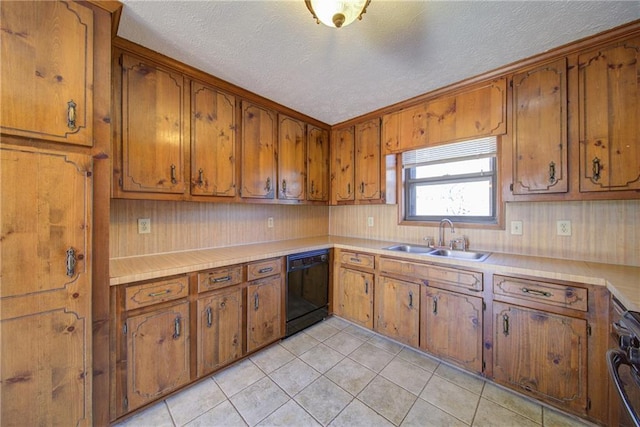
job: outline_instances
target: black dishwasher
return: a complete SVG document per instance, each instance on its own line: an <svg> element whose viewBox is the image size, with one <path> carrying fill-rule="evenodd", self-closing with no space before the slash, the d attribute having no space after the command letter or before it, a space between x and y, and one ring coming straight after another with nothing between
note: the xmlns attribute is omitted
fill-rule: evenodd
<svg viewBox="0 0 640 427"><path fill-rule="evenodd" d="M285 310L286 308L286 336L290 336L303 329L326 318L328 314L329 253L329 249L324 249L287 256L287 288Z"/></svg>

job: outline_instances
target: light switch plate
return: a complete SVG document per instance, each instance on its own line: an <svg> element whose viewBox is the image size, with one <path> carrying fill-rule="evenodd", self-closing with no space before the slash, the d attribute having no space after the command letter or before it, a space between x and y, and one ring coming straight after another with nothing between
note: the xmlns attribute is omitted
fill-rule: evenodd
<svg viewBox="0 0 640 427"><path fill-rule="evenodd" d="M511 234L514 235L522 235L523 233L523 222L521 221L511 221Z"/></svg>
<svg viewBox="0 0 640 427"><path fill-rule="evenodd" d="M562 236L571 236L572 232L571 231L571 221L567 220L560 220L558 221L557 222L557 235Z"/></svg>
<svg viewBox="0 0 640 427"><path fill-rule="evenodd" d="M151 232L150 225L150 218L139 218L138 221L138 233L141 234L150 234Z"/></svg>
<svg viewBox="0 0 640 427"><path fill-rule="evenodd" d="M374 225L374 218L372 217L368 217L367 219L367 223L368 227L373 227Z"/></svg>
<svg viewBox="0 0 640 427"><path fill-rule="evenodd" d="M268 217L267 224L268 228L273 228L274 226L274 218L272 217Z"/></svg>

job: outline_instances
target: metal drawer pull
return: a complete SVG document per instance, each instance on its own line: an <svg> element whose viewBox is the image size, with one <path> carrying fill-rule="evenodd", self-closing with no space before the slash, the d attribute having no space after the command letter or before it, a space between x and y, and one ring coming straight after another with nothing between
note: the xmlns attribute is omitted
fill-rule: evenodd
<svg viewBox="0 0 640 427"><path fill-rule="evenodd" d="M265 191L267 191L267 193L270 193L271 191L271 180L269 176L266 180Z"/></svg>
<svg viewBox="0 0 640 427"><path fill-rule="evenodd" d="M369 282L367 281L365 281L365 294L368 294L369 286Z"/></svg>
<svg viewBox="0 0 640 427"><path fill-rule="evenodd" d="M284 178L282 181L282 194L285 195L286 195L286 181Z"/></svg>
<svg viewBox="0 0 640 427"><path fill-rule="evenodd" d="M212 311L211 307L208 307L206 311L207 319L207 325L210 329L212 326Z"/></svg>
<svg viewBox="0 0 640 427"><path fill-rule="evenodd" d="M349 182L347 185L347 194L351 194L351 185Z"/></svg>
<svg viewBox="0 0 640 427"><path fill-rule="evenodd" d="M254 296L254 310L258 310L259 308L259 297L258 293L255 293Z"/></svg>
<svg viewBox="0 0 640 427"><path fill-rule="evenodd" d="M313 179L311 182L311 186L310 190L311 194L314 194L315 192L315 187Z"/></svg>
<svg viewBox="0 0 640 427"><path fill-rule="evenodd" d="M351 263L352 262L359 263L363 262L358 258L355 258L354 257L350 258Z"/></svg>
<svg viewBox="0 0 640 427"><path fill-rule="evenodd" d="M171 170L171 183L175 185L176 183L177 185L176 172L176 168L175 164L171 164L170 168Z"/></svg>
<svg viewBox="0 0 640 427"><path fill-rule="evenodd" d="M552 293L546 291L542 291L534 289L530 289L525 287L520 290L524 293L533 295L547 297L551 297Z"/></svg>
<svg viewBox="0 0 640 427"><path fill-rule="evenodd" d="M227 275L227 276L215 278L214 277L210 277L209 281L211 282L209 283L217 283L226 282L231 280L231 276L229 275Z"/></svg>
<svg viewBox="0 0 640 427"><path fill-rule="evenodd" d="M204 184L203 173L204 172L202 168L200 168L198 172L199 176L198 175L198 180L197 185L201 187Z"/></svg>
<svg viewBox="0 0 640 427"><path fill-rule="evenodd" d="M361 182L360 191L361 194L364 194L365 190L365 183L363 182Z"/></svg>
<svg viewBox="0 0 640 427"><path fill-rule="evenodd" d="M176 317L174 321L174 333L173 338L176 339L180 337L181 333L181 327L180 323L181 319L180 317Z"/></svg>
<svg viewBox="0 0 640 427"><path fill-rule="evenodd" d="M507 314L504 314L503 317L503 334L506 336L510 335L509 334L509 318Z"/></svg>
<svg viewBox="0 0 640 427"><path fill-rule="evenodd" d="M600 178L601 168L600 159L596 156L592 161L592 165L593 179L594 181L598 181Z"/></svg>
<svg viewBox="0 0 640 427"><path fill-rule="evenodd" d="M171 293L171 289L167 289L162 291L151 293L148 294L149 297L156 297L164 295L169 294Z"/></svg>
<svg viewBox="0 0 640 427"><path fill-rule="evenodd" d="M75 274L76 259L75 255L75 251L71 246L66 252L66 268L67 272L66 273L68 277L73 277Z"/></svg>
<svg viewBox="0 0 640 427"><path fill-rule="evenodd" d="M267 273L273 271L273 267L267 267L259 270L258 273L261 274Z"/></svg>
<svg viewBox="0 0 640 427"><path fill-rule="evenodd" d="M555 164L552 160L549 165L549 181L550 183L554 183L556 180L555 176L556 174Z"/></svg>
<svg viewBox="0 0 640 427"><path fill-rule="evenodd" d="M433 299L433 314L437 315L437 307L438 299L439 298L435 297Z"/></svg>
<svg viewBox="0 0 640 427"><path fill-rule="evenodd" d="M74 130L76 129L76 108L77 104L72 100L71 99L68 103L67 120L67 124L69 129Z"/></svg>
<svg viewBox="0 0 640 427"><path fill-rule="evenodd" d="M413 308L413 292L411 291L409 291L409 308Z"/></svg>

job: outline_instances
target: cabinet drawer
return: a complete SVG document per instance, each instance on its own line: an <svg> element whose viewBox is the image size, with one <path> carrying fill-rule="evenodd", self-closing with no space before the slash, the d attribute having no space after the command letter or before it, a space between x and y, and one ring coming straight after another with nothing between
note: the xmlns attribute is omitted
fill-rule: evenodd
<svg viewBox="0 0 640 427"><path fill-rule="evenodd" d="M125 290L125 310L130 310L180 298L188 296L188 281L186 276L176 278L153 282L127 287Z"/></svg>
<svg viewBox="0 0 640 427"><path fill-rule="evenodd" d="M442 267L429 266L428 271L428 278L433 281L440 282L457 287L479 291L483 291L483 277L482 273Z"/></svg>
<svg viewBox="0 0 640 427"><path fill-rule="evenodd" d="M429 270L430 266L428 265L411 262L385 258L381 257L379 261L379 268L383 273L387 273L400 275L418 279L427 279L429 276Z"/></svg>
<svg viewBox="0 0 640 427"><path fill-rule="evenodd" d="M280 258L258 262L252 263L247 265L247 280L249 281L281 273L282 269L282 262Z"/></svg>
<svg viewBox="0 0 640 427"><path fill-rule="evenodd" d="M340 251L340 261L342 264L373 269L375 264L373 255L352 252L344 251Z"/></svg>
<svg viewBox="0 0 640 427"><path fill-rule="evenodd" d="M238 284L242 282L242 270L241 266L232 266L234 267L222 268L198 273L198 293L221 288Z"/></svg>
<svg viewBox="0 0 640 427"><path fill-rule="evenodd" d="M493 291L495 295L500 295L515 298L521 300L541 302L550 305L571 308L577 310L584 311L588 311L587 298L587 289L574 287L566 285L545 282L495 275L493 281Z"/></svg>

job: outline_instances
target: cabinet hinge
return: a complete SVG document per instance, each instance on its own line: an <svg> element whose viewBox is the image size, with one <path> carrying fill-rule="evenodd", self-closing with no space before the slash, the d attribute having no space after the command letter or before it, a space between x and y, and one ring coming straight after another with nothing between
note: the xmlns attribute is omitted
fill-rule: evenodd
<svg viewBox="0 0 640 427"><path fill-rule="evenodd" d="M123 186L123 182L122 178L119 178L118 181L120 187L122 188Z"/></svg>
<svg viewBox="0 0 640 427"><path fill-rule="evenodd" d="M485 301L482 301L482 310L485 311L486 311L486 305Z"/></svg>
<svg viewBox="0 0 640 427"><path fill-rule="evenodd" d="M118 61L119 64L122 68L123 64L123 56L121 56L123 55L119 56Z"/></svg>
<svg viewBox="0 0 640 427"><path fill-rule="evenodd" d="M484 372L486 368L486 363L484 360L482 363L482 371Z"/></svg>
<svg viewBox="0 0 640 427"><path fill-rule="evenodd" d="M510 186L510 191L513 192L513 183L511 183Z"/></svg>
<svg viewBox="0 0 640 427"><path fill-rule="evenodd" d="M128 327L126 323L123 326L123 335L126 335L128 331Z"/></svg>
<svg viewBox="0 0 640 427"><path fill-rule="evenodd" d="M510 87L513 88L513 80L510 80L509 83Z"/></svg>
<svg viewBox="0 0 640 427"><path fill-rule="evenodd" d="M592 335L592 328L590 324L587 324L587 335L590 336Z"/></svg>
<svg viewBox="0 0 640 427"><path fill-rule="evenodd" d="M586 406L587 411L591 410L592 405L591 400L590 398L587 398L587 408Z"/></svg>
<svg viewBox="0 0 640 427"><path fill-rule="evenodd" d="M123 399L123 406L125 411L129 410L128 409L128 400L127 396L124 396Z"/></svg>

